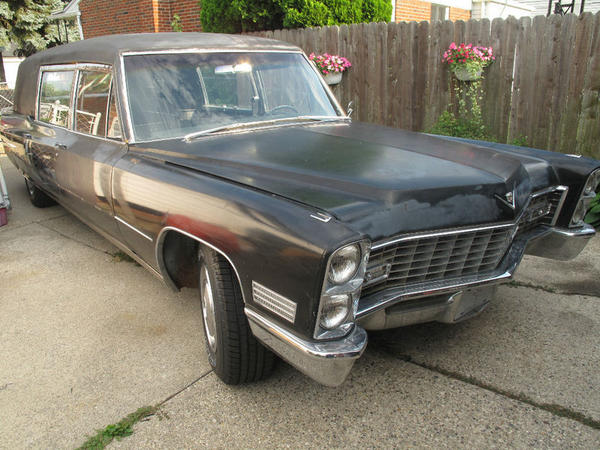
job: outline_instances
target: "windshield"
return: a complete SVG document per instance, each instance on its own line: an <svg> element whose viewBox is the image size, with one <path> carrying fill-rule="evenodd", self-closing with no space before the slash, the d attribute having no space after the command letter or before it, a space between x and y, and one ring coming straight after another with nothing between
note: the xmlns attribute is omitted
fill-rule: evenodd
<svg viewBox="0 0 600 450"><path fill-rule="evenodd" d="M180 137L190 134L253 122L271 122L275 120L298 117L334 118L339 115L309 62L299 53L249 53L206 53L133 55L124 57L126 80L132 123L136 140L143 141Z"/></svg>

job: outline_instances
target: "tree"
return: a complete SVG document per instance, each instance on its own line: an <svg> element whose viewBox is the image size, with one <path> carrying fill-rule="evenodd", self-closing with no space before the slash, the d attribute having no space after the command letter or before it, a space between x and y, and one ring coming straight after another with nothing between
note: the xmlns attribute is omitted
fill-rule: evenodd
<svg viewBox="0 0 600 450"><path fill-rule="evenodd" d="M6 47L11 43L15 48L15 56L28 56L38 51L60 43L56 26L48 20L51 12L62 9L64 5L62 0L12 0L0 2L0 46Z"/></svg>
<svg viewBox="0 0 600 450"><path fill-rule="evenodd" d="M216 0L201 0L201 19L204 31L236 33L244 31L256 31L286 28L295 28L368 22L390 21L392 9L391 1L387 0Z"/></svg>

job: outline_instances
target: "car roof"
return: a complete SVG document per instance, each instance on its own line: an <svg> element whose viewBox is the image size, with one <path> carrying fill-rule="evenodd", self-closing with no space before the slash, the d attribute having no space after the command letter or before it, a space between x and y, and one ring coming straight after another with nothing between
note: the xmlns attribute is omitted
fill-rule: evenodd
<svg viewBox="0 0 600 450"><path fill-rule="evenodd" d="M193 49L204 50L212 49L233 50L298 51L299 48L290 44L275 40L246 35L234 35L211 33L193 33L173 32L171 33L150 33L110 35L77 41L69 44L58 46L36 54L31 58L44 60L44 64L72 62L75 58L78 62L94 62L112 64L116 56L126 52L135 52L169 50Z"/></svg>
<svg viewBox="0 0 600 450"><path fill-rule="evenodd" d="M112 65L116 64L121 54L131 52L178 51L188 49L197 51L210 50L237 51L301 51L296 46L280 41L247 35L234 35L210 33L171 32L173 33L149 33L109 35L78 41L39 52L27 58L21 63L15 89L15 110L23 114L33 115L35 107L35 95L37 88L37 77L40 66L60 64L83 63L96 63Z"/></svg>

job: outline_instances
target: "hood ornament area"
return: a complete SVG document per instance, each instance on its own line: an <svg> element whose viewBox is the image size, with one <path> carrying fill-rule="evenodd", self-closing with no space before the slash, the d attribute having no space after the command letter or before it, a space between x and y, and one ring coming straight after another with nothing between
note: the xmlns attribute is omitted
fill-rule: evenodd
<svg viewBox="0 0 600 450"><path fill-rule="evenodd" d="M503 204L507 206L512 210L514 211L516 208L516 186L511 192L507 192L504 197L501 196L497 194L494 195L496 199L500 201Z"/></svg>

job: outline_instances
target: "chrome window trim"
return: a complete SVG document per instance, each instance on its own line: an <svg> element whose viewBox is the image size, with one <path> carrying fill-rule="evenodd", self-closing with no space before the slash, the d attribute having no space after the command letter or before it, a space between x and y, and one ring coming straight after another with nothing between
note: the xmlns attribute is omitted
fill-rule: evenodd
<svg viewBox="0 0 600 450"><path fill-rule="evenodd" d="M188 47L190 48L165 49L155 50L127 51L121 52L121 56L136 56L141 55L164 54L205 53L303 53L301 49L295 50L279 50L273 49L269 50L249 49L229 48L225 47L215 48L217 47L209 48Z"/></svg>
<svg viewBox="0 0 600 450"><path fill-rule="evenodd" d="M166 235L168 231L175 231L199 242L215 251L225 258L232 267L238 281L242 297L245 305L247 303L241 278L237 268L229 256L222 250L210 243L198 237L179 228L171 226L163 227L156 238L155 253L155 259L161 275L167 285L176 291L180 290L179 289L169 274L164 263L163 255L164 241Z"/></svg>
<svg viewBox="0 0 600 450"><path fill-rule="evenodd" d="M46 125L51 125L61 129L70 130L72 129L72 120L74 96L78 79L78 72L74 65L66 66L68 65L62 65L58 66L40 66L38 73L38 81L34 119L35 121ZM44 72L66 72L70 71L74 72L73 83L71 87L70 102L66 127L49 122L45 122L39 119L39 115L41 95L41 85ZM43 69L46 67L61 67L58 69Z"/></svg>
<svg viewBox="0 0 600 450"><path fill-rule="evenodd" d="M153 55L160 54L181 54L190 53L194 54L211 53L276 53L301 54L317 74L321 83L340 118L350 119L319 72L315 65L311 62L302 50L264 50L242 49L212 48L196 48L192 47L183 49L169 49L138 51L127 51L119 53L120 77L121 89L123 93L123 105L127 122L126 128L129 135L128 143L132 144L141 143L158 142L175 139L180 139L184 137L182 136L143 141L137 141L133 129L127 84L124 65L124 58L128 56Z"/></svg>
<svg viewBox="0 0 600 450"><path fill-rule="evenodd" d="M74 129L73 111L76 106L75 104L80 70L87 70L111 72L112 77L111 82L111 88L109 91L109 95L114 87L116 78L113 66L105 64L95 63L76 63L72 64L43 65L38 69L37 91L36 96L34 121L40 125L54 127L72 132L78 135L95 138L114 143L124 143L124 138L108 138L105 131L105 136L94 135L80 132ZM75 71L74 81L71 93L71 103L69 113L68 126L66 127L51 123L39 120L39 105L41 90L42 73L48 72L61 71ZM117 93L116 100L118 108L119 102L118 93ZM109 100L108 108L110 104L110 95Z"/></svg>

